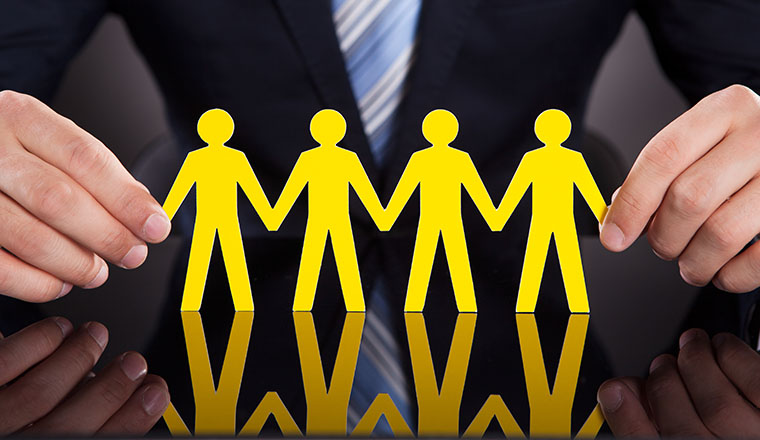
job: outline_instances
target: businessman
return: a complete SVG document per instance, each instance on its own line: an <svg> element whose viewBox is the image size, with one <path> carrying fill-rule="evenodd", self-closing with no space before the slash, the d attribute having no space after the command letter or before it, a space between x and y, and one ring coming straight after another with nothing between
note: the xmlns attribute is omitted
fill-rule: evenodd
<svg viewBox="0 0 760 440"><path fill-rule="evenodd" d="M346 145L352 145L383 200L387 200L411 153L424 143L417 125L431 108L446 108L458 115L465 144L487 187L495 187L516 169L520 156L533 145L531 122L543 108L563 108L573 120L582 121L592 80L628 13L636 10L646 23L664 70L694 106L667 126L645 146L613 200L601 230L601 243L615 253L625 250L645 231L653 251L663 259L677 260L681 277L689 284L703 286L709 283L726 292L748 292L760 286L760 245L745 246L760 232L758 136L760 129L760 58L757 47L760 25L760 3L753 0L696 0L687 4L674 0L589 0L443 1L405 0L378 2L345 0L228 2L105 0L7 0L0 8L0 154L0 292L35 303L67 295L73 285L94 289L108 279L107 261L128 269L140 266L148 254L147 244L163 241L171 226L161 207L102 143L46 106L69 62L107 11L121 15L154 74L165 100L168 118L180 146L194 146L195 120L207 108L225 107L240 121L257 121L237 128L235 144L244 147L252 163L268 164L256 172L264 187L280 187L308 139L307 119L321 108L337 108L347 119ZM264 232L259 224L243 222L243 235L254 236ZM357 221L369 230L370 221L360 216Z"/></svg>

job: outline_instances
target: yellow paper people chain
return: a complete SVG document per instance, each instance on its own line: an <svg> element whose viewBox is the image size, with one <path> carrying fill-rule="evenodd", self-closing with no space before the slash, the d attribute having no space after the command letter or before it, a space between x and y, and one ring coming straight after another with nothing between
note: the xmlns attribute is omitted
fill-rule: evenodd
<svg viewBox="0 0 760 440"><path fill-rule="evenodd" d="M460 312L476 312L477 308L462 219L461 190L463 186L492 231L501 231L527 189L532 186L533 213L516 308L518 313L529 313L535 310L550 239L554 235L570 312L587 313L589 308L573 212L573 193L576 185L600 223L606 213L607 206L581 154L561 146L571 132L571 121L563 111L553 109L543 112L536 120L535 133L545 146L525 154L499 206L495 207L468 153L449 146L458 133L458 123L454 114L442 109L431 111L422 123L423 136L433 145L412 155L387 206L383 207L357 155L337 145L346 133L345 119L335 110L321 110L311 120L311 134L319 146L301 153L276 205L270 204L244 153L226 146L234 131L234 121L224 110L212 109L203 114L198 123L198 133L208 146L189 153L163 206L171 219L192 187L196 185L197 211L181 311L196 311L200 308L214 240L218 233L235 308L239 311L252 311L254 307L237 212L237 186L241 187L269 231L277 230L305 187L308 192L308 217L293 307L293 311L310 311L313 304L327 238L331 239L346 309L351 312L366 310L349 213L349 185L353 189L380 230L389 231L418 185L420 189L420 216L404 311L418 312L423 310L438 240L442 240L446 254L457 306Z"/></svg>

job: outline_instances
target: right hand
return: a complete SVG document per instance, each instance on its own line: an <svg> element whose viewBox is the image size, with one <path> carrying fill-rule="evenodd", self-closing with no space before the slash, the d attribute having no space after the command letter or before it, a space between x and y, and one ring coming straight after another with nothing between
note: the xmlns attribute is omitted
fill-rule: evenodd
<svg viewBox="0 0 760 440"><path fill-rule="evenodd" d="M159 243L168 236L171 225L164 211L143 185L133 178L109 149L95 138L33 97L7 90L0 93L0 293L30 302L44 302L66 295L74 285L92 289L103 284L109 276L106 260L124 268L131 269L140 266L147 256L146 242Z"/></svg>
<svg viewBox="0 0 760 440"><path fill-rule="evenodd" d="M136 436L146 434L162 415L169 403L169 393L166 383L158 376L147 374L147 365L142 356L134 352L124 353L97 375L92 375L91 370L102 354L108 340L108 330L102 325L91 321L75 332L70 322L62 318L49 318L32 325L0 341L0 435L20 434L34 436L74 436L105 435Z"/></svg>

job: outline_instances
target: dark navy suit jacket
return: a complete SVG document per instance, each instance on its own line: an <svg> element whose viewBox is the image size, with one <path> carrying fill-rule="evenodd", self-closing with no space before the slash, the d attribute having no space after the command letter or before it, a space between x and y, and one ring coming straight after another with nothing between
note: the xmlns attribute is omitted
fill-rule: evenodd
<svg viewBox="0 0 760 440"><path fill-rule="evenodd" d="M202 146L194 128L201 112L218 106L230 112L236 121L236 132L229 145L244 150L270 199L276 198L300 152L314 145L307 128L313 113L327 107L339 110L347 119L348 131L342 145L357 152L383 202L387 201L411 153L426 146L419 127L425 114L435 108L449 108L460 120L460 135L453 145L469 152L493 198L500 198L523 153L539 146L531 128L536 116L546 108L562 108L580 128L591 86L603 58L617 36L627 14L636 10L645 21L665 72L691 102L733 83L741 83L760 91L760 1L749 0L424 0L419 25L419 54L409 76L409 92L400 109L400 126L387 167L380 169L373 162L333 27L329 0L232 0L216 1L164 0L4 0L0 5L0 89L14 89L47 100L53 94L64 70L106 12L120 14L155 76L165 100L170 126L179 144L189 150ZM521 261L525 241L521 231L499 241L488 239L477 245L489 259L475 268ZM413 200L393 230L414 235L416 220ZM357 236L372 236L375 230L360 207L353 209ZM304 198L283 227L294 234L303 232ZM464 203L467 232L487 229L471 205ZM248 236L264 230L251 211L242 209ZM579 146L582 129L577 127L567 146ZM515 215L528 222L524 208Z"/></svg>

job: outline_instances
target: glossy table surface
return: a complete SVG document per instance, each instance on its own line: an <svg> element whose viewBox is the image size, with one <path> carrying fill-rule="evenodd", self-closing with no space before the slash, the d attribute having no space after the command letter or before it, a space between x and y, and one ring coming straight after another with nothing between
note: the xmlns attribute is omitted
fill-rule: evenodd
<svg viewBox="0 0 760 440"><path fill-rule="evenodd" d="M412 234L378 238L357 234L357 250L367 311L346 313L329 239L312 312L292 312L302 242L298 238L246 240L245 247L256 311L235 313L219 246L214 249L200 312L180 312L187 258L187 249L178 258L166 310L146 355L151 371L167 379L172 395L172 404L157 428L158 433L209 435L365 436L369 435L475 437L483 435L593 437L606 429L596 401L597 387L612 375L608 359L592 330L594 319L593 302L590 315L569 313L555 250L551 248L535 314L514 313L525 241L505 247L486 234L468 239L478 313L458 313L443 246L439 243L423 313L403 313L414 240ZM384 295L385 303L374 300L374 295Z"/></svg>

